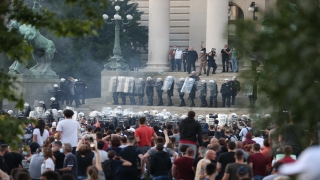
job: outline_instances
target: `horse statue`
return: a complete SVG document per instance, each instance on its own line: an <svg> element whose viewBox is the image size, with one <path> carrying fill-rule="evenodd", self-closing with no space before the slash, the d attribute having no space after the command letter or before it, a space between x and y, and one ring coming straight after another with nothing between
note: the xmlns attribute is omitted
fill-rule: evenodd
<svg viewBox="0 0 320 180"><path fill-rule="evenodd" d="M11 28L17 28L18 26L18 30L19 34L23 36L25 41L29 43L33 48L33 50L31 53L32 57L36 62L37 63L34 67L30 68L30 71L27 70L26 67L27 64L23 64L16 60L9 68L9 73L12 74L23 74L46 75L56 75L56 74L51 68L51 60L53 59L55 51L56 51L54 43L50 40L46 38L34 27L30 25L23 24L22 26L17 25L18 23L13 21L11 24Z"/></svg>

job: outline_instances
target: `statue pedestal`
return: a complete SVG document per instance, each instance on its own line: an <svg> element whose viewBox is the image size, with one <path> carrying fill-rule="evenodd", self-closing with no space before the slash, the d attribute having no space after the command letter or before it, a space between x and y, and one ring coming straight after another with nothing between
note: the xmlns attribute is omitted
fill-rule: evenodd
<svg viewBox="0 0 320 180"><path fill-rule="evenodd" d="M54 84L58 84L60 83L59 76L57 75L16 75L18 83L15 84L17 88L16 90L16 94L18 95L22 93L25 101L26 102L30 104L30 106L33 106L35 101L36 100L40 101L44 101L48 109L50 108L49 105L51 104L50 99L53 96L47 91L52 90L53 90L53 86ZM14 109L15 103L4 100L3 105L4 109Z"/></svg>
<svg viewBox="0 0 320 180"><path fill-rule="evenodd" d="M113 93L109 92L109 81L111 77L116 76L121 76L134 77L137 82L138 78L143 78L145 81L148 76L153 77L157 75L158 74L155 70L154 72L148 71L107 71L105 70L101 72L101 103L113 102L112 94Z"/></svg>

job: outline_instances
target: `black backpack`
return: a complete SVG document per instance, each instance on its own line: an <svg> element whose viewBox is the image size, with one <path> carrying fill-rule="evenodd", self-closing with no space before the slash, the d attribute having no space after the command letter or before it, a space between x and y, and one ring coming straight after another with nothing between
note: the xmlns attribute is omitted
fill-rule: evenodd
<svg viewBox="0 0 320 180"><path fill-rule="evenodd" d="M115 171L113 171L111 166L112 160L113 159L107 159L109 160L104 160L106 161L102 162L102 168L105 175L106 180L114 180L115 178Z"/></svg>

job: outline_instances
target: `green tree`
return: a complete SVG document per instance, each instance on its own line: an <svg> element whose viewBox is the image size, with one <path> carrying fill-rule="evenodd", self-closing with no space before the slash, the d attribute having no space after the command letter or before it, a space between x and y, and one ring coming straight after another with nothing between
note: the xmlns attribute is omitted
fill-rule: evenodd
<svg viewBox="0 0 320 180"><path fill-rule="evenodd" d="M43 28L53 33L57 36L64 37L70 36L73 37L87 35L97 35L97 29L102 27L104 23L98 10L97 9L107 7L107 0L91 0L90 2L86 0L66 0L62 3L71 6L76 6L81 8L82 13L87 19L78 19L77 17L67 18L63 18L58 14L45 8L43 8L41 12L35 12L26 4L24 0L0 0L0 45L1 63L8 63L8 60L17 60L23 63L25 63L30 60L30 55L32 48L29 44L25 42L18 32L14 31L9 31L7 25L11 19L16 20L22 24L29 24L34 26L37 28ZM19 135L23 135L23 128L26 123L30 123L30 121L20 121L15 118L4 115L0 115L0 138L10 144L11 148L17 148L19 141ZM18 83L15 77L7 74L7 70L1 68L0 73L0 101L6 99L15 102L17 108L23 108L23 94L17 94L15 83Z"/></svg>
<svg viewBox="0 0 320 180"><path fill-rule="evenodd" d="M316 129L316 125L320 120L320 106L319 102L320 98L319 90L320 64L320 38L319 34L320 24L319 17L320 19L319 0L307 0L303 1L295 0L278 0L276 4L276 8L269 12L265 12L265 17L262 23L262 30L256 27L261 27L251 21L239 22L239 29L238 33L239 41L238 47L242 47L242 51L247 51L252 50L259 53L265 61L264 69L261 73L259 84L259 92L267 97L262 100L257 110L274 109L274 118L280 125L287 123L289 118L296 123L301 124L301 128L308 130L312 135ZM293 117L288 116L284 111L290 111ZM309 140L303 142L309 143Z"/></svg>

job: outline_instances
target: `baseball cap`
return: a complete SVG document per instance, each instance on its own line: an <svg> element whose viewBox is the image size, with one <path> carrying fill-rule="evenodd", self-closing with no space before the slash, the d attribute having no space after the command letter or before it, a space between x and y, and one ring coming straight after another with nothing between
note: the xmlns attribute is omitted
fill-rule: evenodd
<svg viewBox="0 0 320 180"><path fill-rule="evenodd" d="M248 169L243 166L240 166L237 171L237 175L238 173L240 176L247 175L245 174L249 173Z"/></svg>
<svg viewBox="0 0 320 180"><path fill-rule="evenodd" d="M305 179L312 180L319 180L320 178L320 173L319 169L320 163L320 157L319 155L320 151L320 147L318 146L311 146L303 151L296 162L286 164L282 165L279 169L280 174L287 175L295 175L299 174L298 176L298 180L307 180Z"/></svg>
<svg viewBox="0 0 320 180"><path fill-rule="evenodd" d="M135 132L135 129L132 127L128 129L128 131Z"/></svg>

